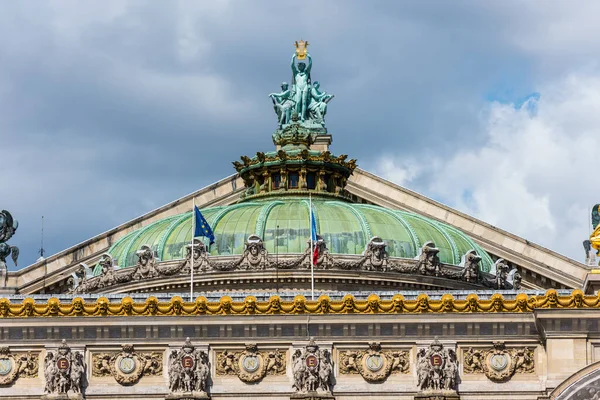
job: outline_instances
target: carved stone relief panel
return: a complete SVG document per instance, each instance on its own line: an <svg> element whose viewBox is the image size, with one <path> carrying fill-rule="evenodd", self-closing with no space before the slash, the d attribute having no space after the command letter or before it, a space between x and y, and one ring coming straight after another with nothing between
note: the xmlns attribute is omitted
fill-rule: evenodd
<svg viewBox="0 0 600 400"><path fill-rule="evenodd" d="M463 351L464 369L464 374L485 374L487 378L495 382L505 382L511 379L514 374L519 373L529 374L535 372L534 349L527 347L506 349L504 342L495 342L493 348L468 348Z"/></svg>
<svg viewBox="0 0 600 400"><path fill-rule="evenodd" d="M162 375L163 367L163 354L160 352L139 353L135 351L133 345L122 345L122 352L114 352L92 353L92 376L97 377L111 376L119 383L123 385L136 384L143 375L150 376L158 376Z"/></svg>
<svg viewBox="0 0 600 400"><path fill-rule="evenodd" d="M246 350L236 352L224 351L216 353L216 375L236 375L244 382L249 383L256 382L262 379L267 375L280 375L285 374L286 366L285 351L281 351L277 349L273 351L259 351L256 344L246 344Z"/></svg>
<svg viewBox="0 0 600 400"><path fill-rule="evenodd" d="M340 351L339 356L339 368L340 374L360 374L367 382L381 382L388 378L392 373L398 373L405 374L409 372L410 361L408 350L382 350L381 344L374 342L370 342L368 350L350 350Z"/></svg>
<svg viewBox="0 0 600 400"><path fill-rule="evenodd" d="M39 355L31 352L11 352L8 347L0 347L0 386L5 385L9 385L15 382L19 377L28 378L34 378L38 376L38 371Z"/></svg>
<svg viewBox="0 0 600 400"><path fill-rule="evenodd" d="M427 348L422 348L418 350L417 357L417 366L416 364L418 383L418 387L421 391L430 392L455 392L458 384L458 361L454 349L444 347L436 338L432 344Z"/></svg>

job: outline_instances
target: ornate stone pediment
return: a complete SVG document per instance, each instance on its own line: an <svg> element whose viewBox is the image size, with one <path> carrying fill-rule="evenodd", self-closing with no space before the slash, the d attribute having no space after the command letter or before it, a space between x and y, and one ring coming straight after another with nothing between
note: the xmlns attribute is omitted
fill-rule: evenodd
<svg viewBox="0 0 600 400"><path fill-rule="evenodd" d="M247 344L245 351L233 352L225 351L216 353L216 375L236 375L244 382L249 383L256 382L262 379L267 375L278 375L285 374L286 364L285 353L278 350L270 351L259 351L256 344Z"/></svg>
<svg viewBox="0 0 600 400"><path fill-rule="evenodd" d="M8 347L0 347L0 386L13 384L19 377L28 378L34 378L38 376L38 362L39 356L31 352L24 352L12 353Z"/></svg>
<svg viewBox="0 0 600 400"><path fill-rule="evenodd" d="M371 342L368 350L348 350L339 352L339 369L341 374L360 374L367 382L382 382L395 372L404 374L409 372L409 367L410 363L408 350L382 350L381 345L375 342Z"/></svg>
<svg viewBox="0 0 600 400"><path fill-rule="evenodd" d="M526 347L506 349L504 342L495 342L493 348L469 348L463 351L464 367L465 374L484 374L491 380L495 382L505 382L511 379L514 374L519 373L534 373L535 369L534 353L534 349Z"/></svg>
<svg viewBox="0 0 600 400"><path fill-rule="evenodd" d="M163 365L163 354L159 352L145 353L138 353L134 351L133 345L122 345L122 351L109 353L95 353L92 357L92 375L96 377L112 376L117 382L123 385L136 384L143 375L155 375L157 376L162 375Z"/></svg>

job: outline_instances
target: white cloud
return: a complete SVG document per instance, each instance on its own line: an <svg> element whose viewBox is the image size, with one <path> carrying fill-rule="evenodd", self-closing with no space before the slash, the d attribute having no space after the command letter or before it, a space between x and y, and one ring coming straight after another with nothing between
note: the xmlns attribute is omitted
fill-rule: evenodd
<svg viewBox="0 0 600 400"><path fill-rule="evenodd" d="M550 82L540 87L540 100L531 99L518 109L512 104L491 103L482 112L482 124L487 140L481 147L458 152L446 158L438 158L432 163L417 161L427 159L423 154L414 154L412 159L399 161L389 154L375 166L376 172L389 179L416 189L494 225L578 260L583 258L582 242L589 234L589 211L591 206L600 201L600 187L597 176L600 145L600 72L578 72L556 82Z"/></svg>

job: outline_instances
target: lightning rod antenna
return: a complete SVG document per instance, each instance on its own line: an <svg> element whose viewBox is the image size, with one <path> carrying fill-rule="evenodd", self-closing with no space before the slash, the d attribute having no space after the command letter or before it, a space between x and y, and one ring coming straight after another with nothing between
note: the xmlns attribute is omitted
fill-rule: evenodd
<svg viewBox="0 0 600 400"><path fill-rule="evenodd" d="M41 260L42 259L43 259L45 254L44 245L44 216L42 216L42 220L41 235L41 246L39 252Z"/></svg>

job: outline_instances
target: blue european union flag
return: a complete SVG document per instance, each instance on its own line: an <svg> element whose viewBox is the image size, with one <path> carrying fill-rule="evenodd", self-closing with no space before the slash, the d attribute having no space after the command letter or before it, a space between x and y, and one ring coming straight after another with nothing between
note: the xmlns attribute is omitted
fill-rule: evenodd
<svg viewBox="0 0 600 400"><path fill-rule="evenodd" d="M210 244L213 244L215 238L212 230L207 222L197 207L195 205L194 209L195 219L195 226L194 237L198 237L202 236L210 238Z"/></svg>

